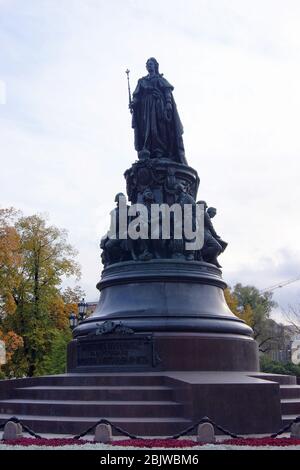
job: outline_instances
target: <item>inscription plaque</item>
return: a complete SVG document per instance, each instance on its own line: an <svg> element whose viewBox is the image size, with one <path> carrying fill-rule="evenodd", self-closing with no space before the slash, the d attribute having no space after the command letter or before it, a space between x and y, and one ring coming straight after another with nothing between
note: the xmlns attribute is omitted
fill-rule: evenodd
<svg viewBox="0 0 300 470"><path fill-rule="evenodd" d="M127 337L121 336L110 336L102 337L96 336L79 339L78 356L78 366L85 367L115 367L120 368L125 367L140 368L150 368L155 366L157 362L155 356L153 339L151 335L141 335L135 334Z"/></svg>

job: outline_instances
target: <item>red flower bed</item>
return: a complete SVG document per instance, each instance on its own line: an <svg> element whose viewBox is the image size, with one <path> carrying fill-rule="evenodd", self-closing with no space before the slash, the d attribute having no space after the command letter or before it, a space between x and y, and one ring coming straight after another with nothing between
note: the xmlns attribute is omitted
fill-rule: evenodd
<svg viewBox="0 0 300 470"><path fill-rule="evenodd" d="M244 438L230 439L222 441L222 444L228 445L243 446L283 446L281 447L288 446L296 446L296 445L300 446L300 439L286 438L270 438L267 437L263 438Z"/></svg>
<svg viewBox="0 0 300 470"><path fill-rule="evenodd" d="M112 445L128 447L128 446L139 447L156 447L167 448L165 447L180 448L193 447L201 444L191 440L164 439L130 439L126 440L114 441Z"/></svg>
<svg viewBox="0 0 300 470"><path fill-rule="evenodd" d="M159 447L163 448L168 447L181 448L198 446L205 444L189 440L161 439L139 439L135 440L130 440L114 441L112 445L124 446L145 447ZM264 446L300 446L300 439L284 438L237 438L235 439L229 439L216 442L216 445L221 444L225 445L238 446L257 446L255 447Z"/></svg>
<svg viewBox="0 0 300 470"><path fill-rule="evenodd" d="M33 445L38 446L47 446L56 447L68 445L82 445L88 443L93 443L89 441L69 438L56 438L51 439L41 438L20 438L20 439L5 441L0 441L3 443L9 445L16 446L14 445L29 446Z"/></svg>
<svg viewBox="0 0 300 470"><path fill-rule="evenodd" d="M136 448L146 447L151 448L155 447L166 448L184 448L205 445L194 441L186 439L182 440L170 439L127 439L125 440L112 441L111 446L137 447ZM239 438L235 439L228 439L217 442L216 445L221 444L235 446L251 446L255 447L274 446L286 447L287 446L300 446L300 439L284 438ZM32 446L30 445L40 446L59 447L69 445L76 445L93 444L93 441L82 440L67 438L48 439L44 438L39 439L33 438L24 438L10 441L1 441L5 444L14 446L18 445L23 446Z"/></svg>

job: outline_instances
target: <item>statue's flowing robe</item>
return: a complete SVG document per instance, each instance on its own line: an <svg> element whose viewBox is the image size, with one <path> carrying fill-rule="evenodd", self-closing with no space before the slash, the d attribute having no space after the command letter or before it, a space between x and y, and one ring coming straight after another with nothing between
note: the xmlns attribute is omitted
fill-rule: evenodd
<svg viewBox="0 0 300 470"><path fill-rule="evenodd" d="M137 86L133 94L134 109L133 114L132 124L135 134L135 148L138 152L144 150L148 150L151 157L164 158L168 158L183 164L187 164L182 140L183 128L172 93L174 87L161 75L156 75L152 77L148 76L139 79ZM169 114L165 108L168 102L172 104L172 110Z"/></svg>

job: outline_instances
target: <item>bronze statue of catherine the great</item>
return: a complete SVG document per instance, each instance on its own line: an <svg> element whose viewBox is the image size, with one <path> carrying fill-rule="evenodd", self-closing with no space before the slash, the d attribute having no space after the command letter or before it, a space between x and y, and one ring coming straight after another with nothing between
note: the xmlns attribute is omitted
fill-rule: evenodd
<svg viewBox="0 0 300 470"><path fill-rule="evenodd" d="M182 137L183 132L183 128L172 93L174 87L159 72L159 64L155 58L149 58L146 64L148 75L139 79L131 101L130 106L132 113L132 125L135 135L135 148L138 152L139 158L166 158L183 164L187 164Z"/></svg>

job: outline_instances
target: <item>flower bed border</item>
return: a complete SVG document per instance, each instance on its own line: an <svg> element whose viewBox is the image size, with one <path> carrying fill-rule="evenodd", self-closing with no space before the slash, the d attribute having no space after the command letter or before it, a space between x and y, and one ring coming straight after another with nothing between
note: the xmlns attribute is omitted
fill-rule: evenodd
<svg viewBox="0 0 300 470"><path fill-rule="evenodd" d="M175 440L175 439L126 439L122 440L116 440L109 444L108 444L111 448L118 447L126 448L131 447L138 449L139 448L167 448L186 449L205 445L204 443L200 443L190 439ZM264 437L260 438L250 438L228 439L218 441L211 446L222 446L239 447L243 446L252 447L279 447L300 446L300 439L288 438L276 438ZM88 440L76 440L72 438L21 438L14 440L2 440L1 444L12 447L16 446L29 447L29 446L50 447L54 448L68 446L83 446L87 444L96 446L98 444Z"/></svg>

